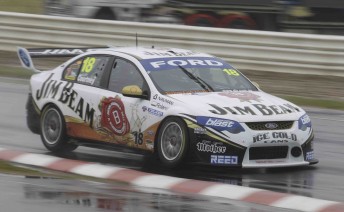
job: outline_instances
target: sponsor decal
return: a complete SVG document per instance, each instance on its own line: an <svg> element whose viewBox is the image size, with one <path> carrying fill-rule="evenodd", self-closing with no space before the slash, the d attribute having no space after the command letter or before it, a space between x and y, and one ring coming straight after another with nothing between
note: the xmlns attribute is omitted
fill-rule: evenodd
<svg viewBox="0 0 344 212"><path fill-rule="evenodd" d="M173 105L174 103L174 102L164 97L162 97L157 94L156 93L153 97L154 100L156 100L160 101L164 103L166 103L170 105Z"/></svg>
<svg viewBox="0 0 344 212"><path fill-rule="evenodd" d="M87 52L80 49L47 49L44 51L40 53L42 54L49 55L49 54L53 55L60 54L81 54Z"/></svg>
<svg viewBox="0 0 344 212"><path fill-rule="evenodd" d="M268 132L264 133L260 133L253 137L253 143L261 142L266 143L286 143L290 141L297 141L297 137L295 134L286 132Z"/></svg>
<svg viewBox="0 0 344 212"><path fill-rule="evenodd" d="M303 131L304 131L309 127L310 129L312 125L311 122L310 117L306 114L303 115L303 117L302 115L298 121L298 128Z"/></svg>
<svg viewBox="0 0 344 212"><path fill-rule="evenodd" d="M162 104L158 102L154 101L151 103L151 106L156 107L162 110L167 110L168 108Z"/></svg>
<svg viewBox="0 0 344 212"><path fill-rule="evenodd" d="M222 119L209 117L201 116L197 116L196 119L198 124L208 127L209 127L218 131L228 131L228 132L236 134L245 131L243 127L237 122L232 120Z"/></svg>
<svg viewBox="0 0 344 212"><path fill-rule="evenodd" d="M163 112L150 108L148 108L148 112L153 115L156 116L160 117L163 116Z"/></svg>
<svg viewBox="0 0 344 212"><path fill-rule="evenodd" d="M154 144L153 141L149 140L147 140L145 141L146 149L151 150L155 149L154 148Z"/></svg>
<svg viewBox="0 0 344 212"><path fill-rule="evenodd" d="M156 133L152 130L149 130L148 129L147 134L151 136L155 134Z"/></svg>
<svg viewBox="0 0 344 212"><path fill-rule="evenodd" d="M171 51L170 49L156 49L159 50L165 51L167 52L150 51L144 51L145 56L146 55L153 56L163 56L167 57L184 56L190 56L198 54L198 53L190 51L179 52L173 51L175 50Z"/></svg>
<svg viewBox="0 0 344 212"><path fill-rule="evenodd" d="M53 74L50 74L48 78L44 81L40 89L36 90L35 96L37 101L48 98L55 99L65 105L77 114L78 116L92 127L93 125L94 115L95 111L90 104L85 101L83 97L82 97L73 89L74 83L68 82L63 85L63 81L51 80Z"/></svg>
<svg viewBox="0 0 344 212"><path fill-rule="evenodd" d="M101 123L102 127L103 127L114 133L115 135L122 136L126 134L130 131L130 126L127 118L125 112L125 108L123 103L119 97L118 96L115 98L111 97L107 98L103 98L100 104L101 112Z"/></svg>
<svg viewBox="0 0 344 212"><path fill-rule="evenodd" d="M52 55L76 55L84 53L90 51L94 50L93 49L89 49L83 48L81 49L47 49L41 52L33 52L33 54Z"/></svg>
<svg viewBox="0 0 344 212"><path fill-rule="evenodd" d="M306 161L309 161L314 159L314 151L308 151L310 152L306 152Z"/></svg>
<svg viewBox="0 0 344 212"><path fill-rule="evenodd" d="M222 92L224 93L219 93L219 95L224 96L231 98L235 98L240 100L240 102L248 102L255 101L259 102L262 101L259 96L253 93L249 92Z"/></svg>
<svg viewBox="0 0 344 212"><path fill-rule="evenodd" d="M231 107L221 107L217 105L213 104L208 104L214 109L208 110L211 112L218 115L226 115L229 113L235 115L255 115L260 114L265 116L276 115L293 113L301 111L299 109L299 108L293 106L289 104L277 105L252 104L252 106L247 106L241 107L237 106Z"/></svg>
<svg viewBox="0 0 344 212"><path fill-rule="evenodd" d="M196 144L197 148L198 151L203 152L220 153L225 153L226 151L226 147L221 143L211 143L213 142L203 140L202 142L199 142Z"/></svg>
<svg viewBox="0 0 344 212"><path fill-rule="evenodd" d="M234 165L238 164L238 156L221 155L211 155L210 162L212 164L221 164L230 165Z"/></svg>
<svg viewBox="0 0 344 212"><path fill-rule="evenodd" d="M206 134L207 132L207 130L206 129L201 127L196 127L198 128L194 128L194 133L197 134Z"/></svg>
<svg viewBox="0 0 344 212"><path fill-rule="evenodd" d="M95 78L91 78L86 76L83 76L79 75L77 79L78 82L86 83L92 85L94 84L95 80Z"/></svg>
<svg viewBox="0 0 344 212"><path fill-rule="evenodd" d="M148 113L153 115L156 116L160 117L163 116L163 112L160 111L155 109L144 106L142 108L143 112L149 111L148 112Z"/></svg>
<svg viewBox="0 0 344 212"><path fill-rule="evenodd" d="M191 57L193 58L187 57L170 57L168 58L158 58L141 60L140 62L146 70L153 71L166 70L175 69L179 67L180 66L186 68L200 68L204 67L209 68L227 68L234 69L231 66L222 60L218 58L206 57Z"/></svg>
<svg viewBox="0 0 344 212"><path fill-rule="evenodd" d="M199 95L200 93L204 93L204 95L208 95L209 93L208 91L204 90L194 90L190 91L174 91L164 92L167 94L176 94L191 95Z"/></svg>
<svg viewBox="0 0 344 212"><path fill-rule="evenodd" d="M19 56L21 60L26 67L30 67L31 65L30 59L29 56L25 50L20 48L18 54L19 52Z"/></svg>

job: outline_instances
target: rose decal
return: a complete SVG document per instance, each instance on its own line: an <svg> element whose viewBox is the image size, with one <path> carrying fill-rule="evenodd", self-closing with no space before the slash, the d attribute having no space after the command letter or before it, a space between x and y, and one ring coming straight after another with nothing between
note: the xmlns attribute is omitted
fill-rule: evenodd
<svg viewBox="0 0 344 212"><path fill-rule="evenodd" d="M261 101L260 96L257 95L249 92L225 92L223 93L219 93L219 95L224 96L231 98L235 98L240 100L240 102L246 102L255 101L259 102Z"/></svg>
<svg viewBox="0 0 344 212"><path fill-rule="evenodd" d="M101 112L101 126L114 133L115 135L122 136L130 132L130 125L125 113L125 108L123 103L120 98L116 97L117 98L109 97L103 99L100 104Z"/></svg>

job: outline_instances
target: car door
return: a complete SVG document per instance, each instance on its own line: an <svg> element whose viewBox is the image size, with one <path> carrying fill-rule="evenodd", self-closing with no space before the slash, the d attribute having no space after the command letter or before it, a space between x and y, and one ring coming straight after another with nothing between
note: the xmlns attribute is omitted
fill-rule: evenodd
<svg viewBox="0 0 344 212"><path fill-rule="evenodd" d="M108 82L107 91L103 93L102 99L100 103L100 108L101 112L100 123L101 129L104 134L106 141L135 148L147 150L153 150L154 133L150 130L146 130L150 124L150 116L146 112L145 108L149 106L150 91L146 81L138 68L131 61L117 57L115 60L108 77ZM138 86L142 92L146 94L146 97L130 97L122 94L122 89L127 86Z"/></svg>
<svg viewBox="0 0 344 212"><path fill-rule="evenodd" d="M159 123L162 119L163 113L152 108L150 104L150 90L146 81L137 67L131 61L121 58L104 55L89 55L75 61L66 68L63 74L63 80L68 81L65 87L66 99L65 104L69 107L69 112L65 117L67 129L67 134L72 137L104 142L135 148L153 151L154 144L154 140ZM124 96L121 90L126 86L136 86L146 93L147 97L143 98Z"/></svg>
<svg viewBox="0 0 344 212"><path fill-rule="evenodd" d="M114 59L114 57L110 55L104 55L94 54L93 55L89 55L77 59L65 68L62 76L62 80L67 82L64 87L59 101L64 104L64 110L67 134L72 137L93 140L103 140L101 135L96 131L99 127L99 119L100 115L99 104L102 100L102 96L107 85L106 73L108 73L112 66Z"/></svg>

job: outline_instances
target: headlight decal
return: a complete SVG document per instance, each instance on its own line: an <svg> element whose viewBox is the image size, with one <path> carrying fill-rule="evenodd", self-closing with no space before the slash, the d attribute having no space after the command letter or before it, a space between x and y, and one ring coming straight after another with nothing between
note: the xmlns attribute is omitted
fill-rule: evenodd
<svg viewBox="0 0 344 212"><path fill-rule="evenodd" d="M224 136L221 132L218 132L212 129L208 130L207 130L205 134L201 135L208 136L210 136L208 137L217 141L222 142L229 145L239 149L245 149L246 147L240 145L229 140L225 137L221 137ZM203 127L193 122L195 121L191 120L184 118L184 120L186 123L189 129L192 129L192 133L194 134L194 130L197 128L199 128Z"/></svg>
<svg viewBox="0 0 344 212"><path fill-rule="evenodd" d="M208 117L204 116L197 116L196 119L198 124L202 126L209 127L220 132L225 131L227 131L234 134L237 134L241 132L244 132L245 130L240 124L240 123L233 120L224 119Z"/></svg>
<svg viewBox="0 0 344 212"><path fill-rule="evenodd" d="M303 131L306 131L309 126L310 129L312 125L311 122L310 117L306 114L305 114L299 118L298 123L298 128Z"/></svg>

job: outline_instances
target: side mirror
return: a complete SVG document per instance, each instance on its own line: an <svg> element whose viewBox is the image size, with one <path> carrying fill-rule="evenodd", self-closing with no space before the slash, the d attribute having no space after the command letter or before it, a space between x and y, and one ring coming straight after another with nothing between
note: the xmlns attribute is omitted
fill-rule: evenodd
<svg viewBox="0 0 344 212"><path fill-rule="evenodd" d="M139 86L135 85L131 85L123 87L122 92L123 95L129 97L140 98L147 99L148 97L148 95L143 92Z"/></svg>

